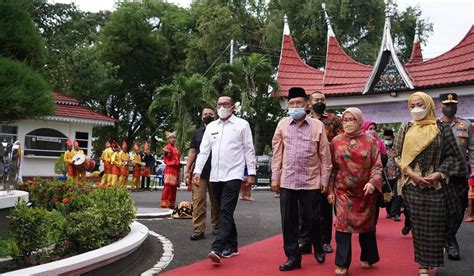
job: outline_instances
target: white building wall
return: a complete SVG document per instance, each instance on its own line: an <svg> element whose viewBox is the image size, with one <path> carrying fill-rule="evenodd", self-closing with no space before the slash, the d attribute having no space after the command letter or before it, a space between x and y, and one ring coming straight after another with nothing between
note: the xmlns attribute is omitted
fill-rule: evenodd
<svg viewBox="0 0 474 276"><path fill-rule="evenodd" d="M74 141L76 132L88 132L88 154L92 153L92 133L93 125L87 124L82 124L70 122L62 122L43 120L23 120L10 124L18 127L17 139L23 144L25 143L25 135L36 129L43 128L51 128L59 131ZM21 176L57 176L54 172L54 163L57 157L33 156L23 156L21 168Z"/></svg>

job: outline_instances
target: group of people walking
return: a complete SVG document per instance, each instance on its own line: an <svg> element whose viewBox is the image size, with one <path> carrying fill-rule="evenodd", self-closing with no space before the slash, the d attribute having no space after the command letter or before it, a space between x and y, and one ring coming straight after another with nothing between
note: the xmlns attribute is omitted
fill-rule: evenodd
<svg viewBox="0 0 474 276"><path fill-rule="evenodd" d="M376 236L376 225L379 214L379 203L383 198L383 181L395 194L387 214L396 221L400 220L400 206L404 206L407 223L413 234L415 260L419 265L419 275L428 276L430 268L444 266L444 248L451 260L459 260L459 247L456 240L456 233L461 223L468 200L468 160L474 168L474 139L469 121L456 117L457 95L453 93L440 95L443 117L436 118L434 101L430 96L422 92L413 93L409 98L407 111L411 114L413 120L403 124L394 136L393 130L384 130L383 140L377 136L375 123L365 119L360 109L353 107L348 108L338 117L326 111L324 94L314 93L309 98L303 88L295 87L289 90L288 101L288 116L280 121L275 131L272 142L272 190L280 195L280 206L284 251L288 260L279 266L280 271L289 271L300 268L303 253L313 252L317 263L325 263L325 254L333 251L331 245L332 229L334 225L336 242L335 275L347 275L352 260L351 239L353 233L359 234L359 243L361 247L360 266L369 270L380 259ZM219 120L215 120L214 110L210 107L204 107L201 118L203 123L192 138L191 149L184 175L194 174L186 180L193 186L193 240L202 239L205 231L206 195L210 193L213 232L216 236L208 256L214 263L220 263L223 258L238 255L237 231L233 217L245 166L248 172L247 182L255 183L256 163L251 131L248 122L233 115L234 103L232 97L220 96L217 103ZM333 212L336 217L333 223Z"/></svg>
<svg viewBox="0 0 474 276"><path fill-rule="evenodd" d="M362 268L371 268L379 259L376 237L376 224L378 216L378 199L382 193L383 163L392 162L390 178L385 177L388 185L398 180L397 191L404 199L412 230L416 261L420 266L419 275L429 275L429 268L444 266L444 248L450 259L459 260L459 248L455 236L462 221L467 202L467 179L472 176L467 173L466 157L469 153L471 165L474 161L474 143L469 122L456 117L457 95L453 93L440 95L443 116L437 120L435 113L435 104L431 97L420 91L409 96L408 108L414 119L402 125L395 138L388 156L384 143L371 129L372 121L364 121L362 112L357 108L347 108L342 114L343 133L336 136L326 135L322 122L305 115L305 111L311 106L316 116L322 105L309 100L303 88L291 88L288 97L288 117L280 122L273 138L272 189L281 193L281 210L284 245L287 262L280 266L280 270L287 271L301 267L302 243L297 241L302 228L308 227L310 234L310 243L313 247L316 260L320 263L324 263L324 254L331 249L324 250L321 230L325 216L321 214L324 204L321 199L326 197L329 203L335 206L336 250L336 275L347 275L351 260L351 233L358 233L361 250L360 260ZM395 213L395 218L399 219L399 214ZM328 131L332 130L326 122Z"/></svg>

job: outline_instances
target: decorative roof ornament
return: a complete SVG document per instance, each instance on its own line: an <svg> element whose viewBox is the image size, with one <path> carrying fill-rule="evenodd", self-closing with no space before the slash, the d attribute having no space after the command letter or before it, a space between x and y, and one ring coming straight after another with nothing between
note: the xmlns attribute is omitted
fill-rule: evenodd
<svg viewBox="0 0 474 276"><path fill-rule="evenodd" d="M415 30L415 34L413 42L412 49L409 61L408 60L408 64L413 63L423 62L423 57L422 52L420 39L419 35L420 25L418 19L416 25Z"/></svg>
<svg viewBox="0 0 474 276"><path fill-rule="evenodd" d="M326 4L323 2L321 5L324 12L326 24L327 24L328 34L327 32L328 37L332 36L335 37L335 34L332 27L331 21L326 9Z"/></svg>
<svg viewBox="0 0 474 276"><path fill-rule="evenodd" d="M288 21L288 17L285 13L284 18L284 24L283 35L290 35L290 31Z"/></svg>
<svg viewBox="0 0 474 276"><path fill-rule="evenodd" d="M385 18L385 22L381 46L371 74L365 86L363 93L364 95L370 91L375 91L374 86L379 86L376 92L380 92L389 91L396 88L397 90L409 88L410 89L415 89L413 84L401 63L396 53L391 33L391 17L393 16L394 10L393 4L391 0L386 0ZM389 75L384 76L385 72ZM396 78L393 77L395 73ZM394 83L395 78L397 81Z"/></svg>
<svg viewBox="0 0 474 276"><path fill-rule="evenodd" d="M420 30L420 22L421 21L417 20L415 30L414 43L420 42L419 32Z"/></svg>

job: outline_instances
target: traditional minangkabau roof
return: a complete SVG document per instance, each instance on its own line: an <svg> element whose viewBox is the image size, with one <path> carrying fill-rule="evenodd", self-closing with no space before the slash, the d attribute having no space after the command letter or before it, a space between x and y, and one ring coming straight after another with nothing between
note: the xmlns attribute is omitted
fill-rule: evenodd
<svg viewBox="0 0 474 276"><path fill-rule="evenodd" d="M460 43L446 53L434 58L423 62L413 63L409 63L405 65L407 71L413 80L414 84L417 88L425 88L447 86L458 84L463 84L474 83L474 24Z"/></svg>
<svg viewBox="0 0 474 276"><path fill-rule="evenodd" d="M423 57L422 53L421 44L419 36L419 28L418 24L415 31L415 35L412 47L412 50L410 58L407 64L422 62L423 61Z"/></svg>
<svg viewBox="0 0 474 276"><path fill-rule="evenodd" d="M383 39L377 60L374 67L360 63L352 59L341 47L330 24L329 18L326 12L326 17L328 25L328 40L326 56L326 62L324 70L319 70L311 67L302 61L295 46L289 30L288 22L285 15L285 24L282 42L282 47L277 75L277 80L280 85L280 92L274 96L286 97L289 89L296 86L303 87L308 94L318 91L330 96L357 95L365 93L384 93L388 91L398 91L429 88L434 87L446 87L474 83L474 25L460 43L448 52L431 60L423 61L419 36L415 36L412 54L409 62L404 65L401 64L396 54L391 34L390 16L386 16Z"/></svg>
<svg viewBox="0 0 474 276"><path fill-rule="evenodd" d="M344 94L359 93L364 87L368 77L372 71L372 66L366 65L353 60L342 48L339 43L332 28L330 19L325 8L324 2L322 6L324 11L326 19L328 31L326 59L322 90L320 92L331 94Z"/></svg>
<svg viewBox="0 0 474 276"><path fill-rule="evenodd" d="M370 92L376 92L383 91L385 87L391 90L408 89L414 89L414 85L405 70L397 56L391 33L391 20L392 8L391 1L389 1L386 8L385 22L381 45L372 73L367 82L363 91L363 94Z"/></svg>
<svg viewBox="0 0 474 276"><path fill-rule="evenodd" d="M323 77L323 72L312 67L304 63L297 51L290 33L287 17L285 14L284 27L281 52L277 75L277 79L280 89L277 96L282 97L286 97L288 94L288 90L292 87L302 87L308 93L311 91L317 91L321 89Z"/></svg>
<svg viewBox="0 0 474 276"><path fill-rule="evenodd" d="M86 107L80 105L80 101L77 99L63 94L59 92L53 92L52 94L55 105L55 113L53 116L49 116L45 117L45 119L57 121L61 121L81 123L90 124L98 126L113 126L116 120L100 113L94 111Z"/></svg>

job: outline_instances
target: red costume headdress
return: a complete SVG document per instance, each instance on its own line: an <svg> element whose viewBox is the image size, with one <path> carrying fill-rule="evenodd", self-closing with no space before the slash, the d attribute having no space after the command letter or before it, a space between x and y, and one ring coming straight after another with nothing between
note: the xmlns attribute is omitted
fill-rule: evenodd
<svg viewBox="0 0 474 276"><path fill-rule="evenodd" d="M112 142L112 147L114 151L119 151L120 149L120 145L115 141Z"/></svg>
<svg viewBox="0 0 474 276"><path fill-rule="evenodd" d="M122 150L125 151L126 151L128 147L127 148L127 144L126 141L123 141L122 146Z"/></svg>
<svg viewBox="0 0 474 276"><path fill-rule="evenodd" d="M140 150L138 144L136 143L134 143L133 148L136 153Z"/></svg>
<svg viewBox="0 0 474 276"><path fill-rule="evenodd" d="M72 147L73 146L71 141L72 140L68 139L67 138L66 145L68 149Z"/></svg>
<svg viewBox="0 0 474 276"><path fill-rule="evenodd" d="M144 151L149 151L150 150L150 146L149 146L148 142L145 142L145 144L143 146Z"/></svg>

